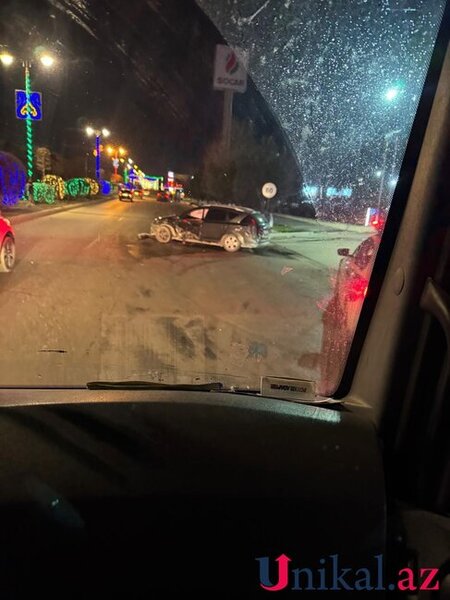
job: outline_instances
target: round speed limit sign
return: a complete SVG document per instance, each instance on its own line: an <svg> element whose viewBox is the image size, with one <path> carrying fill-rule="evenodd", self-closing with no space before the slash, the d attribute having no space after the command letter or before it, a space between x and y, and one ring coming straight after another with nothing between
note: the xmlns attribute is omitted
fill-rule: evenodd
<svg viewBox="0 0 450 600"><path fill-rule="evenodd" d="M277 188L275 184L270 182L263 184L262 191L262 195L267 199L272 199L277 193Z"/></svg>

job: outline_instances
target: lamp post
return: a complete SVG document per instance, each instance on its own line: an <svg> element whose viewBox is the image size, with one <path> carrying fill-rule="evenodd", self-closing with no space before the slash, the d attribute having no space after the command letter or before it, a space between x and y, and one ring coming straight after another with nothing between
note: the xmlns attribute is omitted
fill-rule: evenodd
<svg viewBox="0 0 450 600"><path fill-rule="evenodd" d="M31 73L32 59L21 59L20 61L24 70L25 96L25 105L24 109L26 132L26 153L27 173L28 179L32 179L34 170L33 163L34 154L33 149L32 113L33 107L31 101ZM54 65L55 61L54 57L46 51L41 51L38 55L38 59L44 68L50 68ZM0 50L0 60L5 68L12 66L15 60L15 56L5 49Z"/></svg>
<svg viewBox="0 0 450 600"><path fill-rule="evenodd" d="M95 129L90 126L87 126L85 132L90 137L95 134L96 142L96 178L98 182L100 179L100 156L101 152L100 145L100 140L101 136L106 137L110 136L110 131L105 128L99 129Z"/></svg>
<svg viewBox="0 0 450 600"><path fill-rule="evenodd" d="M376 172L376 176L380 178L380 184L378 194L377 212L380 213L383 193L386 181L386 173L390 141L393 138L392 167L391 166L392 172L395 167L396 157L398 150L398 135L402 131L399 129L388 132L384 137L385 143L382 166L381 170ZM404 89L403 84L400 82L386 89L383 94L383 100L387 103L395 106L396 102L400 95L404 93Z"/></svg>

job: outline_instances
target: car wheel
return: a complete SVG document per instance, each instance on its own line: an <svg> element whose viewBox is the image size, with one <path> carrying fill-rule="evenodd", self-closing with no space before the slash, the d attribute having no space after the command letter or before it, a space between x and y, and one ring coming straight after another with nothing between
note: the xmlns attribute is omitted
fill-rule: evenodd
<svg viewBox="0 0 450 600"><path fill-rule="evenodd" d="M157 241L161 243L168 243L172 240L172 235L171 230L166 226L165 225L158 227L158 228L155 235Z"/></svg>
<svg viewBox="0 0 450 600"><path fill-rule="evenodd" d="M241 243L239 239L233 234L228 234L223 237L222 241L222 245L224 249L228 252L234 252L239 251L241 247Z"/></svg>
<svg viewBox="0 0 450 600"><path fill-rule="evenodd" d="M4 239L0 251L0 272L12 272L15 262L15 241L11 235L7 234Z"/></svg>

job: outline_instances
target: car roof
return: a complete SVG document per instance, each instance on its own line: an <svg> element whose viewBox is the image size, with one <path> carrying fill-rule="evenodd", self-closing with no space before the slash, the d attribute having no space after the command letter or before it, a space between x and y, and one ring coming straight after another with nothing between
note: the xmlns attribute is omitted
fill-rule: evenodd
<svg viewBox="0 0 450 600"><path fill-rule="evenodd" d="M228 210L233 210L239 212L243 212L250 213L259 212L254 209L246 207L230 204L209 203L207 204L202 204L197 206L197 208L216 208Z"/></svg>

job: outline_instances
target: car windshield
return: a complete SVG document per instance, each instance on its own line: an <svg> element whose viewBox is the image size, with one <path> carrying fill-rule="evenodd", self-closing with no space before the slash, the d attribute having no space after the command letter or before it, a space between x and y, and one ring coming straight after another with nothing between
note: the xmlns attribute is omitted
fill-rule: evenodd
<svg viewBox="0 0 450 600"><path fill-rule="evenodd" d="M0 309L3 315L0 385L82 385L91 380L150 380L169 384L217 381L240 388L257 388L263 375L310 380L319 394L331 395L338 384L370 280L371 270L395 188L443 11L445 0L302 0L131 0L125 4L118 0L2 0L0 7L0 200ZM249 228L217 207L208 218L206 205L244 208L257 222ZM139 190L130 201L118 191ZM170 215L183 215L184 219L164 219Z"/></svg>

